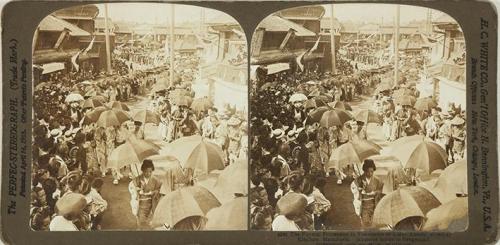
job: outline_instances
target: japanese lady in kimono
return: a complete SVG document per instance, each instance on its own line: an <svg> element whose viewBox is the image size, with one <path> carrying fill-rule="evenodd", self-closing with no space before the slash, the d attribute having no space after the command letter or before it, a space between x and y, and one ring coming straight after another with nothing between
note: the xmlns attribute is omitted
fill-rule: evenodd
<svg viewBox="0 0 500 245"><path fill-rule="evenodd" d="M354 180L351 185L351 190L354 196L353 206L354 205L356 214L360 216L361 222L363 228L372 228L372 221L374 213L375 208L378 202L382 196L383 184L378 178L373 175L373 172L377 169L372 159L366 159L363 164L363 174Z"/></svg>
<svg viewBox="0 0 500 245"><path fill-rule="evenodd" d="M153 175L154 167L152 160L146 159L142 162L141 168L142 174L137 177L130 182L129 187L129 191L131 195L131 201L130 201L132 212L137 218L137 225L139 229L147 229L151 228L150 223L152 216L160 197L161 182Z"/></svg>

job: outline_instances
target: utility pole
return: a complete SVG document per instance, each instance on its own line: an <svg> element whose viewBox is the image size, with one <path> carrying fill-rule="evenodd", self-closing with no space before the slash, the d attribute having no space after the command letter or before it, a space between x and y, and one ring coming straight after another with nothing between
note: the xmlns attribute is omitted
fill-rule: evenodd
<svg viewBox="0 0 500 245"><path fill-rule="evenodd" d="M104 4L105 12L105 40L106 54L106 58L107 72L110 73L112 72L111 61L111 51L109 34L108 23L108 9L107 4Z"/></svg>
<svg viewBox="0 0 500 245"><path fill-rule="evenodd" d="M336 49L335 36L334 17L334 5L332 4L330 5L331 11L330 25L331 27L330 31L331 41L331 48L332 70L332 74L336 74Z"/></svg>
<svg viewBox="0 0 500 245"><path fill-rule="evenodd" d="M175 6L174 4L170 4L170 30L170 70L169 68L170 76L170 85L171 87L174 83L174 59L175 51L174 53L175 31Z"/></svg>
<svg viewBox="0 0 500 245"><path fill-rule="evenodd" d="M399 35L400 15L400 5L396 5L395 29L394 40L394 44L395 49L394 54L395 61L394 64L394 82L396 85L399 81L398 76L399 78Z"/></svg>
<svg viewBox="0 0 500 245"><path fill-rule="evenodd" d="M205 17L205 13L204 8L201 8L200 11L200 26L199 37L201 37L197 40L200 42L200 45L203 45L201 38L205 37L204 26ZM202 72L203 68L202 67L203 59L202 61L203 53L202 55L203 50L201 47L199 50L197 46L197 50L201 51L198 53L199 57L199 62L198 66L199 72L199 80L201 83L203 74Z"/></svg>

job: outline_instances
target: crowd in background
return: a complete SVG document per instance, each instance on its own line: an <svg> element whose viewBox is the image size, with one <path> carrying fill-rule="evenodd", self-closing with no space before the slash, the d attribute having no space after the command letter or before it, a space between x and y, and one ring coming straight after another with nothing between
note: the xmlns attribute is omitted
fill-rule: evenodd
<svg viewBox="0 0 500 245"><path fill-rule="evenodd" d="M336 148L352 141L367 140L367 123L353 118L342 125L327 127L320 124L318 118L314 118L315 110L323 105L350 111L347 103L356 99L373 97L374 104L372 109L378 113L387 141L393 141L405 136L424 135L439 143L448 153L450 164L463 158L465 149L465 112L453 104L444 109L438 107L434 100L434 106L424 109L414 107L415 100L409 103L393 98L401 93L414 98L419 98L414 82L409 82L412 75L408 72L402 73L402 79L389 85L385 80L393 75L392 71L383 70L370 72L357 69L356 64L346 59L341 58L337 61L339 72L335 75L313 71L288 71L268 76L261 76L251 92L251 148L251 186L250 193L252 229L285 231L302 230L325 230L325 214L336 206L325 197L324 189L326 180L331 174L336 175L338 184L351 177L361 183L361 178L369 178L376 168L372 160L365 160L361 170L350 166L340 169L331 169L327 164ZM371 213L359 214L364 227L370 226L375 203L367 208ZM369 200L381 200L382 183L374 181L369 193L377 193L377 197ZM291 101L292 97L299 93L308 96L301 101ZM386 89L379 90L383 82ZM409 181L409 185L416 184ZM355 198L357 192L353 190Z"/></svg>

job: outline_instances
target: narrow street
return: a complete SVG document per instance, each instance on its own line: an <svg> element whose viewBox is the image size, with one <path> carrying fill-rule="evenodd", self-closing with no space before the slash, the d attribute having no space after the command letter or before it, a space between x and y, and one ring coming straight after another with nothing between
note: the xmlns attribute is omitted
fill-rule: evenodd
<svg viewBox="0 0 500 245"><path fill-rule="evenodd" d="M122 178L117 186L112 184L113 178L109 173L104 179L104 185L102 189L102 196L108 203L108 208L103 215L103 220L101 225L103 230L132 230L136 229L136 218L132 213L130 206L130 194L128 190L130 179L127 177ZM146 109L150 101L148 96L138 96L131 99L127 104L132 112L135 110ZM153 140L157 144L162 143L157 134L157 126L146 124L145 129L145 138Z"/></svg>
<svg viewBox="0 0 500 245"><path fill-rule="evenodd" d="M326 199L329 199L332 204L332 208L327 213L325 225L328 230L356 230L361 228L360 219L355 213L353 203L353 196L350 187L353 180L351 177L346 178L341 185L338 185L336 176L331 175L327 180L324 190ZM389 144L384 138L382 130L382 126L371 123L368 125L367 134L368 139L381 146L382 148L381 155L372 157L378 167L395 164L393 160L389 157L384 155L390 148ZM362 109L371 109L373 104L373 97L362 96L349 103L353 110L353 114ZM376 171L376 175L383 173L384 169L382 167Z"/></svg>

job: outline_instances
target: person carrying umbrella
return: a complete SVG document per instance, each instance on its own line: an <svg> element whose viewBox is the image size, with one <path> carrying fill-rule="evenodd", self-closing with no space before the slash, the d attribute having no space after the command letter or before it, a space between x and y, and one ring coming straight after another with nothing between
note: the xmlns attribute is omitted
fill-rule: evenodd
<svg viewBox="0 0 500 245"><path fill-rule="evenodd" d="M383 186L383 182L373 175L376 168L374 161L370 159L365 159L362 168L363 174L354 180L351 185L351 190L354 196L354 201L356 213L360 216L361 222L362 227L366 229L372 227L372 220L375 208L377 204L381 197Z"/></svg>
<svg viewBox="0 0 500 245"><path fill-rule="evenodd" d="M133 214L137 217L137 225L138 229L146 229L150 228L149 222L152 215L159 200L160 196L159 191L160 193L161 183L157 178L153 176L154 166L152 160L145 159L141 165L141 169L142 173L137 177L130 182L129 187L129 191L131 195L131 202L132 210Z"/></svg>
<svg viewBox="0 0 500 245"><path fill-rule="evenodd" d="M229 164L233 164L236 159L237 158L240 146L241 136L239 125L241 124L241 120L234 116L229 119L227 123L228 127L228 134L229 142L227 151L228 151Z"/></svg>
<svg viewBox="0 0 500 245"><path fill-rule="evenodd" d="M194 121L194 116L189 110L185 108L182 112L183 119L180 122L180 129L181 137L184 137L193 135L198 134L199 130L195 120Z"/></svg>
<svg viewBox="0 0 500 245"><path fill-rule="evenodd" d="M394 122L393 126L393 130L391 139L394 140L406 135L407 130L410 126L409 125L410 120L412 120L412 113L410 109L412 107L409 105L402 105L402 108L397 111L395 115L396 120Z"/></svg>
<svg viewBox="0 0 500 245"><path fill-rule="evenodd" d="M364 122L360 121L351 121L350 125L351 127L351 132L352 134L351 139L356 140L366 140L367 138L367 131L365 125L364 127Z"/></svg>
<svg viewBox="0 0 500 245"><path fill-rule="evenodd" d="M133 131L132 134L133 135L137 138L140 139L144 139L145 137L145 135L144 130L142 126L142 122L138 121L134 121L134 126L135 126Z"/></svg>

